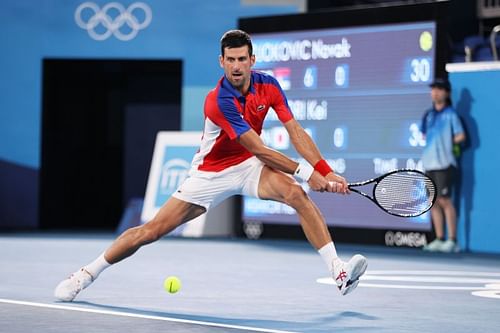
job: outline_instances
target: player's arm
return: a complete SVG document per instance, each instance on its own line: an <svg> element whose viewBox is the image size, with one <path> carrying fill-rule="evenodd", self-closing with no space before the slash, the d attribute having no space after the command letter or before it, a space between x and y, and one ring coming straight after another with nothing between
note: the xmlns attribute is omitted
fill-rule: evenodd
<svg viewBox="0 0 500 333"><path fill-rule="evenodd" d="M221 98L215 99L213 94L207 97L205 104L205 113L210 120L225 131L230 139L237 141L250 152L258 158L265 164L272 168L291 174L309 183L310 187L314 190L321 190L332 191L332 187L325 178L308 165L303 166L303 167L283 154L266 146L260 137L250 126L244 119L239 112L233 98Z"/></svg>
<svg viewBox="0 0 500 333"><path fill-rule="evenodd" d="M303 168L296 162L292 160L282 153L268 147L264 143L258 134L252 129L250 129L237 138L238 142L265 164L270 167L298 177L308 182L309 186L316 191L322 191L324 190L332 192L336 191L328 181L328 180L316 171L311 168Z"/></svg>
<svg viewBox="0 0 500 333"><path fill-rule="evenodd" d="M462 122L460 118L456 113L452 113L451 122L452 129L453 135L453 144L459 144L465 141L466 137Z"/></svg>
<svg viewBox="0 0 500 333"><path fill-rule="evenodd" d="M316 145L310 137L304 130L300 124L293 118L292 112L287 103L286 98L278 82L273 78L271 78L272 85L270 85L270 94L274 97L271 105L280 120L284 125L290 137L295 148L298 152L309 164L303 167L308 168L314 165L314 170L318 172L330 182L331 182L334 192L345 193L349 193L346 180L342 177L336 175L326 161L322 157Z"/></svg>
<svg viewBox="0 0 500 333"><path fill-rule="evenodd" d="M422 135L422 139L426 140L427 126L427 118L431 111L432 110L427 110L429 111L426 111L421 120L421 122L419 128L420 132Z"/></svg>
<svg viewBox="0 0 500 333"><path fill-rule="evenodd" d="M322 159L321 153L311 138L305 131L302 127L298 122L298 121L292 118L284 124L285 127L290 137L291 141L298 153L312 165L314 165Z"/></svg>
<svg viewBox="0 0 500 333"><path fill-rule="evenodd" d="M466 138L465 133L461 132L463 133L459 133L455 135L454 135L453 139L453 143L455 144L459 144L465 141Z"/></svg>
<svg viewBox="0 0 500 333"><path fill-rule="evenodd" d="M323 158L317 146L299 123L293 118L284 124L285 127L290 137L291 141L298 153L312 165L316 171L317 171L330 181L336 182L342 185L338 192L346 193L349 192L346 179L336 174L335 173Z"/></svg>

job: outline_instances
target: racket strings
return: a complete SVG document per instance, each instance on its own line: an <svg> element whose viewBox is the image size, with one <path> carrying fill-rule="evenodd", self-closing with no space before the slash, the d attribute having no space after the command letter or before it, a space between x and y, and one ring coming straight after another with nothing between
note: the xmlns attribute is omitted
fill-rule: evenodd
<svg viewBox="0 0 500 333"><path fill-rule="evenodd" d="M416 172L407 171L390 174L386 177L380 180L376 186L374 192L374 199L378 202L381 207L390 213L401 216L417 216L428 210L432 206L436 194L434 185L430 179L424 175Z"/></svg>

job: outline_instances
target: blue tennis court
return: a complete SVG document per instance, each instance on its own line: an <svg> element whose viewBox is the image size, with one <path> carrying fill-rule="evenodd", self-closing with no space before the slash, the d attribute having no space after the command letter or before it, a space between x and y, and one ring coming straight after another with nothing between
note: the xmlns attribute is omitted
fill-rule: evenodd
<svg viewBox="0 0 500 333"><path fill-rule="evenodd" d="M369 269L355 292L343 297L336 291L318 254L306 242L274 240L236 240L167 238L141 249L137 254L106 271L72 303L57 302L52 295L54 288L60 280L100 253L110 244L115 235L69 234L4 234L0 238L2 273L0 277L0 317L3 332L106 332L124 329L128 332L166 331L171 332L411 332L496 332L500 324L497 314L500 309L500 257L469 254L451 255L425 253L420 250L347 245L338 245L339 254L345 259L358 251L369 258ZM177 294L167 294L162 287L164 277L178 275L183 285Z"/></svg>

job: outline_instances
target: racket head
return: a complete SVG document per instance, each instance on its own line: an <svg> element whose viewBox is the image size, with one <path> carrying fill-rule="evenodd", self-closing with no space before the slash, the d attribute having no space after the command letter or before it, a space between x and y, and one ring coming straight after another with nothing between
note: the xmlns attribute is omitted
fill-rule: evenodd
<svg viewBox="0 0 500 333"><path fill-rule="evenodd" d="M378 206L389 214L401 217L414 217L422 215L432 207L436 199L437 195L435 183L429 177L419 170L407 169L399 169L388 173L378 179L373 189L373 200Z"/></svg>

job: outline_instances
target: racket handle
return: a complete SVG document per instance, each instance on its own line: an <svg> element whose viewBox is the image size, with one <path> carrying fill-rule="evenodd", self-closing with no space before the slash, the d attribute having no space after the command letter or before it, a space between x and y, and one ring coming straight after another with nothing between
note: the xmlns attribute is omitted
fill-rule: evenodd
<svg viewBox="0 0 500 333"><path fill-rule="evenodd" d="M340 182L330 181L329 182L330 186L333 187L334 187L334 184L337 183L337 184L341 184ZM347 185L346 192L337 192L340 193L349 193L350 187L349 189L349 185L348 187Z"/></svg>

